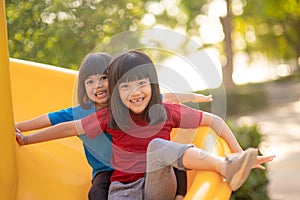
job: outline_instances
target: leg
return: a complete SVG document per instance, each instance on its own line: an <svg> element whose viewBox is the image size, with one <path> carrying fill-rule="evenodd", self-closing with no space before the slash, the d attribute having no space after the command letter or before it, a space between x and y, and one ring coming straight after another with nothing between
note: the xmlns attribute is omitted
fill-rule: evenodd
<svg viewBox="0 0 300 200"><path fill-rule="evenodd" d="M222 157L210 154L207 152L198 148L194 147L194 148L187 149L184 154L182 160L184 166L189 169L200 170L211 170L221 173L223 164L224 164L224 157Z"/></svg>
<svg viewBox="0 0 300 200"><path fill-rule="evenodd" d="M233 191L237 190L244 183L256 161L258 152L257 149L250 148L243 152L229 155L225 158L208 154L200 149L196 148L190 148L185 151L182 159L184 167L197 170L212 170L217 172L221 174L226 180Z"/></svg>
<svg viewBox="0 0 300 200"><path fill-rule="evenodd" d="M179 170L175 168L174 169L174 170L177 182L177 186L176 197L178 200L183 198L186 194L187 190L187 178L186 171Z"/></svg>
<svg viewBox="0 0 300 200"><path fill-rule="evenodd" d="M174 200L176 193L177 183L173 167L183 170L185 170L182 164L182 157L186 149L191 148L193 145L188 145L176 143L161 139L156 138L151 141L148 146L147 153L147 171L145 183L145 200L153 200L151 199L160 200L166 200L170 199Z"/></svg>
<svg viewBox="0 0 300 200"><path fill-rule="evenodd" d="M109 193L108 200L140 200L144 199L143 196L143 192L145 180L144 176L143 178L139 179L136 181L129 183L123 183L116 181L112 182L109 189Z"/></svg>
<svg viewBox="0 0 300 200"><path fill-rule="evenodd" d="M89 191L88 196L89 200L107 200L108 196L108 192L110 184L110 177L113 171L107 171L103 172L100 172L96 175L92 181L92 186Z"/></svg>

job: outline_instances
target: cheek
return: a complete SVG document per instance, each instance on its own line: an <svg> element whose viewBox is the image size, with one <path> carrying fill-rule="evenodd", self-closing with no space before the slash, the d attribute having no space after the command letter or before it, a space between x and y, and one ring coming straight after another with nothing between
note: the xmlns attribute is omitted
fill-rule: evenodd
<svg viewBox="0 0 300 200"><path fill-rule="evenodd" d="M126 93L122 92L120 94L119 92L120 98L123 102L124 101L128 98L127 97Z"/></svg>
<svg viewBox="0 0 300 200"><path fill-rule="evenodd" d="M124 92L119 92L119 95L121 100L124 105L127 105L128 103L127 96L129 95L127 93L123 91Z"/></svg>
<svg viewBox="0 0 300 200"><path fill-rule="evenodd" d="M92 91L92 87L88 86L85 86L85 90L87 94L90 94Z"/></svg>
<svg viewBox="0 0 300 200"><path fill-rule="evenodd" d="M104 81L103 84L103 85L107 90L108 88L108 81Z"/></svg>

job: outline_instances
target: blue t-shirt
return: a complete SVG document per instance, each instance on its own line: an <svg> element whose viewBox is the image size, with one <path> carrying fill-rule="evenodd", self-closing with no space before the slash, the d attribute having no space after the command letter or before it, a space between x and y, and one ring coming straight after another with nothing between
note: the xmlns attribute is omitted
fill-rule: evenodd
<svg viewBox="0 0 300 200"><path fill-rule="evenodd" d="M106 133L100 135L93 139L88 138L85 134L79 136L83 143L86 158L89 164L92 168L92 177L94 178L97 173L104 171L113 170L111 163L112 146L111 141L111 136ZM48 113L48 116L52 125L54 125L65 122L70 121L81 119L95 112L95 109L91 101L90 109L83 109L82 107L78 106L71 108L69 108L58 111Z"/></svg>

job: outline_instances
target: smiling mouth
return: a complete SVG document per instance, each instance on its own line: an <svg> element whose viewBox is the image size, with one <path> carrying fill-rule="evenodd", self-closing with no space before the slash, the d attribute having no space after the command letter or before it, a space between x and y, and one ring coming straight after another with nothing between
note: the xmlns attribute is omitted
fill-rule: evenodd
<svg viewBox="0 0 300 200"><path fill-rule="evenodd" d="M105 91L100 91L95 93L95 97L102 97L108 93Z"/></svg>
<svg viewBox="0 0 300 200"><path fill-rule="evenodd" d="M131 103L139 103L143 101L145 99L143 98L139 98L135 99L131 99L130 102Z"/></svg>

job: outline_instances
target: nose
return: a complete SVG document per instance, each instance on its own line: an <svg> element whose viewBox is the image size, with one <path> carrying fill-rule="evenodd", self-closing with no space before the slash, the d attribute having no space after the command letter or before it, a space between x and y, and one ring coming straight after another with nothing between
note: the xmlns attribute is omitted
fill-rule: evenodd
<svg viewBox="0 0 300 200"><path fill-rule="evenodd" d="M97 82L95 86L96 88L100 87L101 89L103 86L102 80L101 82L100 80L98 81Z"/></svg>
<svg viewBox="0 0 300 200"><path fill-rule="evenodd" d="M137 87L133 89L131 93L131 96L136 96L140 94L141 92L140 87Z"/></svg>

